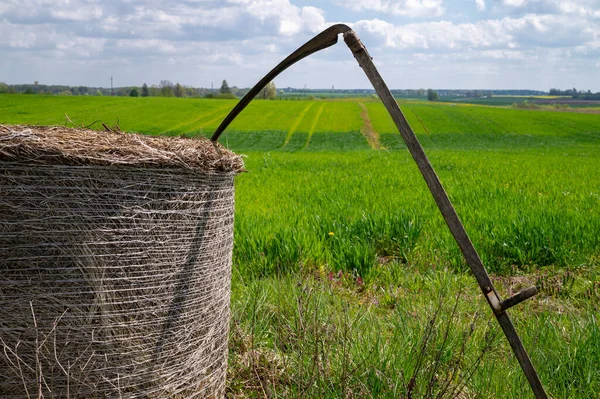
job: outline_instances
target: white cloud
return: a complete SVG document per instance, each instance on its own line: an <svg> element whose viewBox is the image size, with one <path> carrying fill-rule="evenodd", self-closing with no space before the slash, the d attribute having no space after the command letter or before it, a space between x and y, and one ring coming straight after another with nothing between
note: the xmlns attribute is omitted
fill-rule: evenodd
<svg viewBox="0 0 600 399"><path fill-rule="evenodd" d="M36 45L38 37L32 29L19 29L19 26L7 23L4 24L0 24L0 47L6 47L14 49L31 49Z"/></svg>
<svg viewBox="0 0 600 399"><path fill-rule="evenodd" d="M213 64L225 64L242 65L244 61L244 57L238 53L228 53L216 52L203 59Z"/></svg>
<svg viewBox="0 0 600 399"><path fill-rule="evenodd" d="M335 0L336 4L349 8L356 11L370 10L388 14L411 17L420 17L431 18L440 16L444 14L445 10L442 4L443 0L354 0Z"/></svg>
<svg viewBox="0 0 600 399"><path fill-rule="evenodd" d="M325 25L324 13L321 9L310 6L300 8L291 4L289 0L228 0L228 3L242 6L242 10L246 13L256 18L265 26L277 26L277 33L286 36L292 36L304 31L315 32L322 30Z"/></svg>
<svg viewBox="0 0 600 399"><path fill-rule="evenodd" d="M595 40L597 34L591 22L580 21L576 24L567 16L537 15L530 14L519 18L504 18L500 20L484 20L473 23L466 23L458 24L448 21L415 23L404 25L396 25L379 19L359 21L355 24L358 30L371 36L376 41L380 41L384 46L399 49L426 49L432 51L458 51L468 49L478 49L482 50L526 48L539 46L546 47L583 46Z"/></svg>
<svg viewBox="0 0 600 399"><path fill-rule="evenodd" d="M511 37L503 32L498 23L482 24L456 24L447 21L419 23L404 25L396 25L380 20L370 20L366 21L360 21L355 24L359 31L364 31L383 41L386 47L401 49L425 49L434 51L445 50L456 50L473 47L489 47L499 43L508 43Z"/></svg>
<svg viewBox="0 0 600 399"><path fill-rule="evenodd" d="M116 49L121 50L125 53L129 53L133 55L137 52L144 54L146 53L157 54L176 54L182 50L182 46L175 46L175 44L169 41L156 39L123 39L115 41L115 45Z"/></svg>
<svg viewBox="0 0 600 399"><path fill-rule="evenodd" d="M593 41L595 42L588 43L584 46L577 46L572 49L572 55L583 58L592 59L600 59L600 40Z"/></svg>
<svg viewBox="0 0 600 399"><path fill-rule="evenodd" d="M528 1L526 0L503 0L502 3L509 6L514 7L521 7Z"/></svg>
<svg viewBox="0 0 600 399"><path fill-rule="evenodd" d="M106 39L96 38L85 38L79 37L69 38L63 37L56 46L56 48L61 55L67 54L76 58L88 58L97 55L103 51L106 43Z"/></svg>
<svg viewBox="0 0 600 399"><path fill-rule="evenodd" d="M9 24L11 23L4 23L0 25L0 48L3 48L5 59L13 57L12 51L15 51L19 57L23 57L23 51L28 51L29 55L24 58L42 57L46 59L50 62L54 59L72 60L90 58L95 59L102 55L107 41L105 38L79 36L75 35L69 35L51 28L43 32L39 31L36 26Z"/></svg>
<svg viewBox="0 0 600 399"><path fill-rule="evenodd" d="M599 4L597 0L566 0L562 1L554 0L502 0L496 4L499 11L503 10L526 14L530 13L541 14L564 15L564 14L595 18L600 16Z"/></svg>
<svg viewBox="0 0 600 399"><path fill-rule="evenodd" d="M85 21L96 20L100 19L103 15L103 11L101 7L96 5L86 5L75 8L55 8L50 11L51 15L56 18L68 21Z"/></svg>
<svg viewBox="0 0 600 399"><path fill-rule="evenodd" d="M481 52L482 58L488 58L502 60L524 60L529 59L528 55L525 51L503 50L485 50Z"/></svg>
<svg viewBox="0 0 600 399"><path fill-rule="evenodd" d="M240 7L232 6L224 6L219 9L192 7L185 3L161 7L148 7L141 5L135 6L131 13L122 16L121 20L117 19L113 25L117 25L121 31L133 26L138 31L140 36L149 37L149 36L162 37L161 32L165 32L176 36L171 39L181 38L189 32L199 33L200 28L206 30L201 33L218 32L230 31L232 28L237 29L236 24L240 25L240 21L243 16L243 11Z"/></svg>
<svg viewBox="0 0 600 399"><path fill-rule="evenodd" d="M486 7L485 2L484 0L475 0L477 9L479 11L484 11Z"/></svg>

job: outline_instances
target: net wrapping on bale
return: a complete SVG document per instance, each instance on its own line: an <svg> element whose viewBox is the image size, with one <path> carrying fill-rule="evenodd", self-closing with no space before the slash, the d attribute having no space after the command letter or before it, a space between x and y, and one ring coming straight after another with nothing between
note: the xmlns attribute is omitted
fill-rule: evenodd
<svg viewBox="0 0 600 399"><path fill-rule="evenodd" d="M223 397L225 385L234 201L233 177L244 168L239 156L209 141L150 137L133 134L72 129L0 125L0 398L16 398L43 393L44 397L87 397L160 398Z"/></svg>

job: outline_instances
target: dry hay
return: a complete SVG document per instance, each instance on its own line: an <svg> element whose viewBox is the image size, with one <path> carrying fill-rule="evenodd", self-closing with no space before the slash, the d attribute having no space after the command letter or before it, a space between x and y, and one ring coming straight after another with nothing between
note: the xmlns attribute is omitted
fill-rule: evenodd
<svg viewBox="0 0 600 399"><path fill-rule="evenodd" d="M49 398L77 397L162 398L223 397L225 385L231 257L233 242L233 177L244 168L240 157L205 139L158 138L131 134L74 129L0 125L0 398L44 397Z"/></svg>

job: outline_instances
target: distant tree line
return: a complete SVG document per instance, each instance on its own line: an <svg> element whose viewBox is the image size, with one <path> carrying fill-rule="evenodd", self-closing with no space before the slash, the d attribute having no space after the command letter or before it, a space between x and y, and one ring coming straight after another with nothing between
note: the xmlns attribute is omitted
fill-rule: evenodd
<svg viewBox="0 0 600 399"><path fill-rule="evenodd" d="M118 87L114 89L99 87L55 85L31 84L18 84L10 85L0 81L0 94L38 94L76 96L82 95L89 96L115 96L150 97L193 97L216 98L241 98L251 89L231 86L224 79L219 89L205 88L200 88L174 83L168 80L161 80L159 84L148 85L144 83L140 86L130 86ZM600 100L600 92L593 94L590 90L584 91L579 91L575 88L564 90L553 88L548 92L524 89L504 90L427 89L395 89L390 91L395 97L404 98L419 98L434 101L440 98L454 97L475 98L492 97L496 95L511 96L535 96L544 95L569 96L575 99L584 100ZM289 87L278 90L272 81L255 97L261 99L275 99L279 94L281 98L296 97L343 97L370 96L375 94L374 89L318 89L296 88Z"/></svg>
<svg viewBox="0 0 600 399"><path fill-rule="evenodd" d="M429 101L437 101L439 98L437 91L436 91L432 89L428 89L427 92L427 97Z"/></svg>
<svg viewBox="0 0 600 399"><path fill-rule="evenodd" d="M219 93L219 89L202 88L198 88L190 86L185 86L178 83L173 84L170 80L163 80L157 85L149 85L145 83L141 86L130 86L116 87L111 90L110 88L82 86L51 85L35 84L14 84L12 85L0 82L0 94L31 94L52 95L75 96L115 96L150 97L213 97ZM241 89L234 86L230 88L230 98L236 98L245 95L249 89Z"/></svg>
<svg viewBox="0 0 600 399"><path fill-rule="evenodd" d="M579 91L575 88L564 90L565 91L555 88L551 88L548 95L563 96L569 96L574 99L585 100L600 100L600 92L593 93L589 90L585 91Z"/></svg>
<svg viewBox="0 0 600 399"><path fill-rule="evenodd" d="M148 86L145 82L141 87L133 86L118 87L114 89L98 87L55 85L44 85L36 83L32 84L21 84L9 85L0 81L0 94L36 94L53 95L76 96L120 96L143 97L193 97L216 98L236 98L243 97L249 90L249 88L230 87L225 79L223 81L220 89L198 88L190 86L186 86L179 83L174 84L168 80L161 80L159 84ZM275 99L277 95L277 91L274 82L270 82L259 94L256 98L267 99Z"/></svg>
<svg viewBox="0 0 600 399"><path fill-rule="evenodd" d="M398 89L390 90L395 97L408 98L414 97L417 98L426 98L432 101L436 100L440 97L465 97L472 98L491 97L493 93L488 90L472 90L450 89L438 89L436 90L419 88L421 89Z"/></svg>
<svg viewBox="0 0 600 399"><path fill-rule="evenodd" d="M396 89L390 90L395 97L406 98L412 98L410 97L434 100L440 97L448 97L477 98L493 97L495 95L502 95L527 96L544 95L548 93L542 91L522 89L506 90L491 90L453 89L426 89L422 88L418 89Z"/></svg>

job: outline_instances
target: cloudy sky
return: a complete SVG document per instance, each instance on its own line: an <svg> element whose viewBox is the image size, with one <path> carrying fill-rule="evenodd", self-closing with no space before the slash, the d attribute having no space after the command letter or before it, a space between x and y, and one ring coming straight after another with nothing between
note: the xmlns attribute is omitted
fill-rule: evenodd
<svg viewBox="0 0 600 399"><path fill-rule="evenodd" d="M335 23L346 23L358 33L391 88L460 88L499 89L522 88L546 90L552 87L600 91L600 0L252 0L0 0L0 80L10 84L29 83L80 85L109 87L111 75L116 86L158 84L162 79L198 87L218 86L226 78L230 86L250 87L282 59L318 32ZM336 46L312 56L288 70L275 81L278 87L337 88L366 88L370 86L345 45L341 40Z"/></svg>

